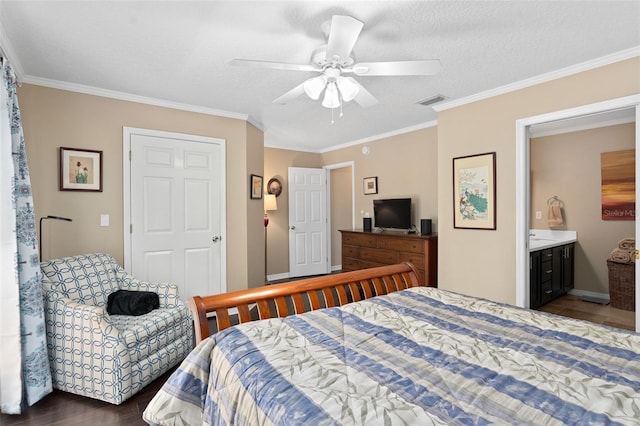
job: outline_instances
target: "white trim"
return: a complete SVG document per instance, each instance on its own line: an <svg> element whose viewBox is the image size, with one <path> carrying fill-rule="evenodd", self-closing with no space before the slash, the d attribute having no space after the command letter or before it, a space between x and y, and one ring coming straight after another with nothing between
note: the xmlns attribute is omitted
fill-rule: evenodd
<svg viewBox="0 0 640 426"><path fill-rule="evenodd" d="M400 129L395 130L380 134L375 135L361 139L349 142L324 149L317 151L320 153L325 153L340 149L341 149L360 144L374 141L395 136L412 132L432 127L437 126L437 120L427 122L418 124Z"/></svg>
<svg viewBox="0 0 640 426"><path fill-rule="evenodd" d="M527 267L529 263L528 239L529 207L530 188L529 181L530 170L529 157L529 145L528 126L593 114L625 108L636 108L636 154L640 153L640 124L640 94L628 96L567 109L520 119L515 121L516 133L516 204L515 208L516 216L516 305L522 307L529 307L529 272ZM636 330L640 332L640 291L636 291ZM636 190L640 190L639 184L640 182L639 173L636 172ZM636 236L640 228L640 223L636 222ZM637 161L635 170L638 171L640 165ZM637 289L639 285L638 279L636 285Z"/></svg>
<svg viewBox="0 0 640 426"><path fill-rule="evenodd" d="M607 293L602 293L589 291L585 290L572 289L567 293L581 297L585 296L591 298L597 299L610 300L610 295Z"/></svg>
<svg viewBox="0 0 640 426"><path fill-rule="evenodd" d="M427 122L418 124L400 129L395 130L352 141L330 147L329 148L313 149L306 147L301 147L281 145L267 143L263 146L270 148L290 150L313 153L325 153L364 143L375 141L382 139L404 134L423 129L437 126L437 120Z"/></svg>
<svg viewBox="0 0 640 426"><path fill-rule="evenodd" d="M593 122L588 124L574 125L570 125L559 129L555 129L543 131L536 131L530 136L533 138L545 137L554 135L587 130L630 123L635 122L635 117L631 118L622 118L598 122Z"/></svg>
<svg viewBox="0 0 640 426"><path fill-rule="evenodd" d="M138 103L151 105L192 112L223 117L248 121L253 125L261 130L263 126L258 122L252 119L246 114L226 111L186 104L174 102L116 91L61 81L29 76L25 76L23 80L24 83L47 87L74 92Z"/></svg>
<svg viewBox="0 0 640 426"><path fill-rule="evenodd" d="M511 92L572 75L640 56L640 45L635 47L581 63L513 83L492 89L469 96L442 103L432 106L435 111L439 112Z"/></svg>
<svg viewBox="0 0 640 426"><path fill-rule="evenodd" d="M220 204L220 216L221 226L220 233L221 239L220 243L222 246L220 251L221 277L220 275L221 293L227 292L227 246L226 229L227 225L226 214L226 139L220 138L210 137L130 127L123 127L123 197L124 269L130 272L132 263L131 242L131 202L130 198L131 192L131 177L129 152L131 151L131 135L138 134L147 136L167 138L215 144L220 144L220 164L217 165L222 172L220 176L221 197Z"/></svg>
<svg viewBox="0 0 640 426"><path fill-rule="evenodd" d="M8 60L17 78L18 82L23 82L24 72L22 66L10 42L6 35L2 26L0 26L0 50L2 53Z"/></svg>

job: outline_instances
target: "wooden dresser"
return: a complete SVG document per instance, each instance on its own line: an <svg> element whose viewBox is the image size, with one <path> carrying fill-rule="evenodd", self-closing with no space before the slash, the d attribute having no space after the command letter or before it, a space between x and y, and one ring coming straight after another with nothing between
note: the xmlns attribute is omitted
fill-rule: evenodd
<svg viewBox="0 0 640 426"><path fill-rule="evenodd" d="M412 262L419 270L426 285L437 287L437 235L408 234L403 231L386 231L340 230L342 237L342 271L349 271L404 262Z"/></svg>

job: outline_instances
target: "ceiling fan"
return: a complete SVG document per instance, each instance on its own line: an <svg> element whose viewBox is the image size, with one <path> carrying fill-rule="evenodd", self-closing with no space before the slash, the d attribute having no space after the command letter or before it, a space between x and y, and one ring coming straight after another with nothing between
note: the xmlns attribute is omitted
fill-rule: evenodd
<svg viewBox="0 0 640 426"><path fill-rule="evenodd" d="M378 103L376 98L352 77L342 75L353 74L357 76L426 76L435 74L440 70L441 66L439 59L386 62L356 62L353 48L364 25L362 22L350 16L333 15L328 36L327 44L314 50L309 64L293 64L253 60L235 59L230 62L231 65L279 69L286 70L319 72L319 76L310 78L274 100L274 103L284 104L303 94L314 100L318 100L324 91L322 105L327 108L336 108L341 107L343 101L348 102L353 100L361 106L366 107L372 106Z"/></svg>

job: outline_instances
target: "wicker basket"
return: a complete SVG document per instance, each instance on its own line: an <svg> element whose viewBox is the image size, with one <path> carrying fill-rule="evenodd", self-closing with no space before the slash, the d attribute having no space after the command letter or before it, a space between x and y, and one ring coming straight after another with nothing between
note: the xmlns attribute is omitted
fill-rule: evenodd
<svg viewBox="0 0 640 426"><path fill-rule="evenodd" d="M607 260L609 280L610 303L612 307L629 311L635 311L635 263L620 263Z"/></svg>

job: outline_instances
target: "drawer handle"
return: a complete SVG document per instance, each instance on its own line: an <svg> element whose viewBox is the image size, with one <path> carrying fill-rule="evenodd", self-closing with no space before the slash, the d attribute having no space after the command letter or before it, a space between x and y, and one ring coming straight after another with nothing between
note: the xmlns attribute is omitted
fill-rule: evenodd
<svg viewBox="0 0 640 426"><path fill-rule="evenodd" d="M547 270L544 272L548 274L552 273L552 270Z"/></svg>
<svg viewBox="0 0 640 426"><path fill-rule="evenodd" d="M551 253L549 253L544 256L548 257L552 257L554 255Z"/></svg>
<svg viewBox="0 0 640 426"><path fill-rule="evenodd" d="M553 290L547 290L546 289L545 294L549 294L552 293Z"/></svg>

